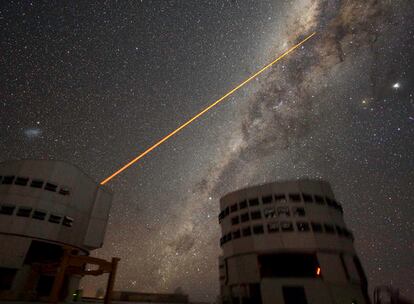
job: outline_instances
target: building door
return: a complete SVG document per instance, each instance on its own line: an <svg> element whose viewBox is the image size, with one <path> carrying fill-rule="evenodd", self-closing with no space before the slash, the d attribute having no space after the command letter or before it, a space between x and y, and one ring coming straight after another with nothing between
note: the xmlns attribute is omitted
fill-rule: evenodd
<svg viewBox="0 0 414 304"><path fill-rule="evenodd" d="M250 284L249 288L250 294L250 303L255 304L262 304L262 301L260 284L256 283L257 284Z"/></svg>
<svg viewBox="0 0 414 304"><path fill-rule="evenodd" d="M284 301L285 304L308 304L305 293L304 287L298 286L283 286L282 289Z"/></svg>

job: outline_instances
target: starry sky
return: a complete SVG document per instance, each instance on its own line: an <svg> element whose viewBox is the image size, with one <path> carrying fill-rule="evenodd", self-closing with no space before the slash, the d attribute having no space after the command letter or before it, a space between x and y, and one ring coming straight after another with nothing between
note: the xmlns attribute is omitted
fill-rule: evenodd
<svg viewBox="0 0 414 304"><path fill-rule="evenodd" d="M405 295L414 299L414 239L413 235L414 159L414 3L410 0L297 0L136 1L3 1L0 5L0 160L32 158L65 160L77 165L99 182L119 167L185 121L302 38L314 31L318 34L305 45L118 177L106 184L115 193L104 247L94 254L105 259L114 256L121 258L115 289L155 292L172 292L179 287L194 300L213 301L218 293L218 264L220 228L217 221L219 197L241 187L282 179L321 178L330 181L338 199L344 206L346 222L356 235L355 244L372 287L381 284L393 284ZM104 285L104 280L88 279L82 283L87 294Z"/></svg>

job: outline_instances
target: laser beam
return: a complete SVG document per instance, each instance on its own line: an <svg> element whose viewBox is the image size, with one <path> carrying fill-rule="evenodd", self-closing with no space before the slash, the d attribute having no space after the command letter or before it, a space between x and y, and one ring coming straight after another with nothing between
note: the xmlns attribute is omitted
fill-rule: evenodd
<svg viewBox="0 0 414 304"><path fill-rule="evenodd" d="M265 66L245 80L218 99L197 114L164 137L157 142L146 150L130 161L123 166L112 174L99 183L103 185L124 171L146 155L169 139L170 138L182 130L198 118L200 117L224 100L233 94L241 88L278 62L285 57L301 46L315 35L316 33L314 32L301 41L290 48L274 60Z"/></svg>

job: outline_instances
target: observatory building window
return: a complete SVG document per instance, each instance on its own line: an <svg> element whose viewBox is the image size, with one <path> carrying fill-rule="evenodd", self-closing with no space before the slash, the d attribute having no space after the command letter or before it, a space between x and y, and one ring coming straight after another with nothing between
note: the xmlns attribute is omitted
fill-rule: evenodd
<svg viewBox="0 0 414 304"><path fill-rule="evenodd" d="M334 201L334 205L335 209L336 209L342 213L343 213L343 209L341 204L336 201Z"/></svg>
<svg viewBox="0 0 414 304"><path fill-rule="evenodd" d="M50 183L46 183L46 184L44 188L44 189L52 192L56 192L57 186L57 185Z"/></svg>
<svg viewBox="0 0 414 304"><path fill-rule="evenodd" d="M354 240L353 233L349 230L345 228L343 229L345 237L350 238L348 239Z"/></svg>
<svg viewBox="0 0 414 304"><path fill-rule="evenodd" d="M319 264L315 254L303 253L298 253L290 252L288 253L282 253L262 255L258 256L259 264L261 265L260 270L260 274L262 278L277 277L313 277L313 278L317 277L315 269L319 268Z"/></svg>
<svg viewBox="0 0 414 304"><path fill-rule="evenodd" d="M316 203L319 204L324 204L324 198L322 196L316 195L314 197Z"/></svg>
<svg viewBox="0 0 414 304"><path fill-rule="evenodd" d="M29 186L36 188L42 188L43 186L43 184L44 182L40 180L32 180L31 185Z"/></svg>
<svg viewBox="0 0 414 304"><path fill-rule="evenodd" d="M277 210L278 217L279 216L281 215L290 216L290 212L288 207L278 207Z"/></svg>
<svg viewBox="0 0 414 304"><path fill-rule="evenodd" d="M263 210L265 218L271 218L275 217L275 208L266 208Z"/></svg>
<svg viewBox="0 0 414 304"><path fill-rule="evenodd" d="M252 198L254 199L249 199L249 206L255 206L259 205L259 199L257 198Z"/></svg>
<svg viewBox="0 0 414 304"><path fill-rule="evenodd" d="M14 180L15 176L4 176L2 183L3 184L12 184Z"/></svg>
<svg viewBox="0 0 414 304"><path fill-rule="evenodd" d="M232 240L232 234L230 231L229 233L225 235L226 241L227 242Z"/></svg>
<svg viewBox="0 0 414 304"><path fill-rule="evenodd" d="M44 220L46 216L46 212L38 210L34 210L32 217L33 219Z"/></svg>
<svg viewBox="0 0 414 304"><path fill-rule="evenodd" d="M275 202L278 203L286 203L286 196L283 194L276 194L275 197Z"/></svg>
<svg viewBox="0 0 414 304"><path fill-rule="evenodd" d="M241 237L241 233L240 230L235 230L237 231L233 231L232 235L233 233L233 239L237 239Z"/></svg>
<svg viewBox="0 0 414 304"><path fill-rule="evenodd" d="M17 185L26 186L29 180L29 178L19 177L17 177L15 181L16 186Z"/></svg>
<svg viewBox="0 0 414 304"><path fill-rule="evenodd" d="M232 212L236 212L238 209L237 203L235 204L234 204L230 207L230 211Z"/></svg>
<svg viewBox="0 0 414 304"><path fill-rule="evenodd" d="M63 219L62 225L63 225L67 227L72 227L73 223L73 218L66 216Z"/></svg>
<svg viewBox="0 0 414 304"><path fill-rule="evenodd" d="M305 209L302 207L296 207L294 208L293 209L293 215L303 217L305 216Z"/></svg>
<svg viewBox="0 0 414 304"><path fill-rule="evenodd" d="M293 224L291 222L287 221L282 221L284 222L280 222L280 226L282 231L294 231Z"/></svg>
<svg viewBox="0 0 414 304"><path fill-rule="evenodd" d="M320 233L324 232L323 231L322 225L319 223L315 222L311 222L311 225L313 232Z"/></svg>
<svg viewBox="0 0 414 304"><path fill-rule="evenodd" d="M245 200L239 203L239 207L240 209L244 209L247 208L247 201Z"/></svg>
<svg viewBox="0 0 414 304"><path fill-rule="evenodd" d="M231 220L232 225L236 225L239 224L239 218L237 215L235 218L234 216Z"/></svg>
<svg viewBox="0 0 414 304"><path fill-rule="evenodd" d="M61 216L53 215L51 214L49 217L49 222L53 223L60 224L62 218Z"/></svg>
<svg viewBox="0 0 414 304"><path fill-rule="evenodd" d="M61 187L59 191L59 194L64 195L69 195L70 193L70 189L66 187Z"/></svg>
<svg viewBox="0 0 414 304"><path fill-rule="evenodd" d="M326 201L328 206L333 207L335 206L334 201L331 199L327 197L326 196Z"/></svg>
<svg viewBox="0 0 414 304"><path fill-rule="evenodd" d="M300 202L301 200L300 194L294 193L293 194L289 194L289 200L293 202Z"/></svg>
<svg viewBox="0 0 414 304"><path fill-rule="evenodd" d="M20 207L17 212L17 216L26 217L30 217L31 211L32 213L32 208L30 207Z"/></svg>
<svg viewBox="0 0 414 304"><path fill-rule="evenodd" d="M312 195L308 194L302 193L303 199L305 203L312 203L313 201Z"/></svg>
<svg viewBox="0 0 414 304"><path fill-rule="evenodd" d="M245 236L250 236L251 234L251 229L250 227L246 227L242 229L242 234L245 238Z"/></svg>
<svg viewBox="0 0 414 304"><path fill-rule="evenodd" d="M244 222L249 221L249 214L247 213L245 213L240 216L241 220L241 222Z"/></svg>
<svg viewBox="0 0 414 304"><path fill-rule="evenodd" d="M333 225L329 224L324 224L324 228L326 233L333 234L335 233L335 230Z"/></svg>
<svg viewBox="0 0 414 304"><path fill-rule="evenodd" d="M264 233L264 229L262 225L257 225L253 226L253 233L256 234L262 234Z"/></svg>
<svg viewBox="0 0 414 304"><path fill-rule="evenodd" d="M268 195L270 196L266 196L262 197L262 200L263 204L268 204L272 203L272 195Z"/></svg>
<svg viewBox="0 0 414 304"><path fill-rule="evenodd" d="M277 222L269 222L267 226L269 234L270 233L274 233L279 231L279 223Z"/></svg>
<svg viewBox="0 0 414 304"><path fill-rule="evenodd" d="M7 205L9 204L0 206L0 214L8 215L12 215L14 212L15 206L11 205Z"/></svg>
<svg viewBox="0 0 414 304"><path fill-rule="evenodd" d="M302 232L306 232L310 230L310 227L308 223L306 222L298 222L296 223L297 229L298 231Z"/></svg>
<svg viewBox="0 0 414 304"><path fill-rule="evenodd" d="M338 235L340 236L344 236L344 232L342 228L340 226L336 225L335 227Z"/></svg>
<svg viewBox="0 0 414 304"><path fill-rule="evenodd" d="M259 210L257 211L255 211L251 212L251 218L252 220L261 219L262 215L261 217L261 211Z"/></svg>

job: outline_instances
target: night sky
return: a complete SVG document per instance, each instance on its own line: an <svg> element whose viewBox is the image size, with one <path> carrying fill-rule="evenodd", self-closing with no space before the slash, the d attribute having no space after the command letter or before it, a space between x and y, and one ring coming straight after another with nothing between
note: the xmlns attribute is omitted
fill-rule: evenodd
<svg viewBox="0 0 414 304"><path fill-rule="evenodd" d="M94 254L106 258L116 256L121 258L115 289L155 292L172 292L179 286L194 300L214 300L218 292L218 264L220 228L217 219L220 196L241 187L282 179L310 177L329 180L345 211L345 220L356 236L355 244L372 287L381 284L391 284L400 289L403 295L414 298L414 206L414 4L412 0L342 0L304 0L280 1L260 0L204 1L142 1L43 1L2 1L0 11L0 160L29 158L64 160L77 165L97 181L101 180L298 41L315 30L318 35L291 55L119 176L107 184L115 193L104 247ZM86 292L93 293L105 282L93 278L82 282Z"/></svg>

